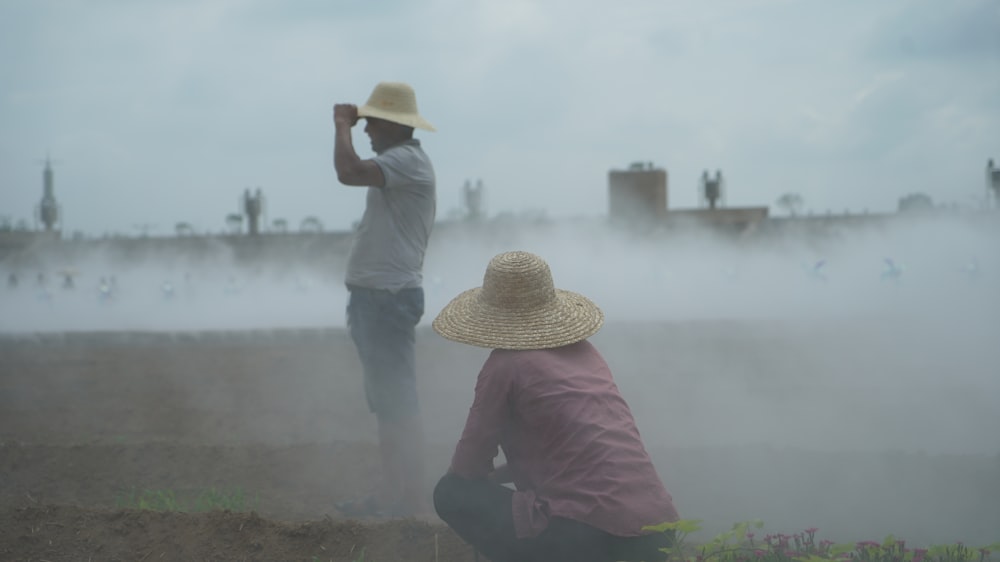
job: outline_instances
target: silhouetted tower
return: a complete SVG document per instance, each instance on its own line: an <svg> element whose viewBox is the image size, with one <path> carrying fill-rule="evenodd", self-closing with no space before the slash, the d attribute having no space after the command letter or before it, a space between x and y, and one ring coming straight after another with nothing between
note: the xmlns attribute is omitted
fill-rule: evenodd
<svg viewBox="0 0 1000 562"><path fill-rule="evenodd" d="M986 175L987 183L987 198L992 197L994 206L1000 209L1000 168L995 167L993 159L988 160Z"/></svg>
<svg viewBox="0 0 1000 562"><path fill-rule="evenodd" d="M707 202L709 209L715 209L719 203L723 200L724 186L721 170L717 170L713 179L710 175L707 169L702 173L700 189L702 199Z"/></svg>
<svg viewBox="0 0 1000 562"><path fill-rule="evenodd" d="M251 195L250 189L246 189L243 198L243 209L248 222L248 234L252 236L259 234L259 219L263 209L263 196L260 188L257 188L255 194Z"/></svg>
<svg viewBox="0 0 1000 562"><path fill-rule="evenodd" d="M50 160L48 157L45 162L45 167L43 173L43 196L37 210L38 217L47 232L53 231L59 222L59 207L54 195L54 176Z"/></svg>
<svg viewBox="0 0 1000 562"><path fill-rule="evenodd" d="M473 221L477 221L482 219L484 215L484 189L482 181L478 179L474 188L467 179L463 187L463 203L465 207L467 220Z"/></svg>

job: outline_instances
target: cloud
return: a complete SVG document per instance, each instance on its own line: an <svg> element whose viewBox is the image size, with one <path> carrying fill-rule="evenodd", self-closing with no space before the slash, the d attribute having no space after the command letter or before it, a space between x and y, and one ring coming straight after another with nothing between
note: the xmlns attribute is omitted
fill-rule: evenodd
<svg viewBox="0 0 1000 562"><path fill-rule="evenodd" d="M1000 6L995 2L980 0L961 0L944 4L930 0L897 3L893 9L887 12L881 22L880 33L871 38L866 50L871 56L882 59L902 59L931 61L945 60L962 64L979 65L1000 62L1000 35L996 32L1000 24Z"/></svg>
<svg viewBox="0 0 1000 562"><path fill-rule="evenodd" d="M922 188L941 201L956 198L948 184L981 183L982 159L1000 152L995 140L1000 79L986 71L995 59L996 40L988 31L998 8L988 0L965 0L943 7L927 2L864 2L716 1L697 4L632 0L611 7L599 2L497 3L442 0L424 3L305 2L292 5L216 0L133 4L44 1L0 6L0 46L21 55L0 60L0 121L0 208L14 216L28 216L39 198L39 161L48 150L58 159L56 193L64 207L67 229L129 231L136 220L167 225L182 219L219 230L243 188L261 185L275 213L295 223L316 212L332 228L346 228L362 213L363 195L337 185L330 164L330 106L336 101L362 102L379 79L405 80L416 86L421 110L440 130L422 138L437 167L443 215L466 179L483 178L492 212L546 207L552 216L606 213L606 172L638 159L667 167L675 206L695 206L697 179L704 168L722 168L729 179L730 204L768 205L782 192L801 190L807 205L891 210L902 191ZM899 41L907 36L920 48L901 50Z"/></svg>

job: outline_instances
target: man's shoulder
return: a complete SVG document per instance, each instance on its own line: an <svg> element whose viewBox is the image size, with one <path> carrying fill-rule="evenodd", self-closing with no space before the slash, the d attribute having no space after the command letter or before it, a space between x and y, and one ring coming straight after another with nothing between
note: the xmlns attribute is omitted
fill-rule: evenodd
<svg viewBox="0 0 1000 562"><path fill-rule="evenodd" d="M389 148L374 158L375 162L393 162L403 164L429 166L431 165L430 159L424 151L418 140L412 139L405 142L401 143Z"/></svg>
<svg viewBox="0 0 1000 562"><path fill-rule="evenodd" d="M435 181L435 174L433 164L420 147L419 143L407 141L388 149L377 157L375 161L382 169L385 180L385 187L394 188L411 186L428 187L433 188Z"/></svg>
<svg viewBox="0 0 1000 562"><path fill-rule="evenodd" d="M382 155L397 154L424 154L423 147L418 139L409 139L390 147L383 152Z"/></svg>

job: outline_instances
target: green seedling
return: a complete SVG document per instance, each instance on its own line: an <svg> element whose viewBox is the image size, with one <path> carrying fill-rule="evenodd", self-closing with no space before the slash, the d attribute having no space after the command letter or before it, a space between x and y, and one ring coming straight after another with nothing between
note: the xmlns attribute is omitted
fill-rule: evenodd
<svg viewBox="0 0 1000 562"><path fill-rule="evenodd" d="M906 547L905 542L890 535L880 542L872 541L838 544L828 540L816 540L817 529L813 527L796 534L767 534L758 540L752 529L761 529L764 522L757 520L738 523L730 530L701 545L688 545L686 539L689 534L700 529L701 520L682 520L648 527L643 530L674 533L674 542L671 548L663 549L671 562L987 562L1000 560L994 553L1000 552L1000 542L981 547L969 547L960 543L932 546L925 549Z"/></svg>
<svg viewBox="0 0 1000 562"><path fill-rule="evenodd" d="M141 489L131 488L118 494L115 503L116 507L143 510L167 512L191 512L196 513L217 510L224 510L236 512L255 511L259 503L259 497L255 494L252 500L248 500L242 489L237 488L229 492L212 487L200 493L192 500L186 503L178 499L176 493L172 490Z"/></svg>

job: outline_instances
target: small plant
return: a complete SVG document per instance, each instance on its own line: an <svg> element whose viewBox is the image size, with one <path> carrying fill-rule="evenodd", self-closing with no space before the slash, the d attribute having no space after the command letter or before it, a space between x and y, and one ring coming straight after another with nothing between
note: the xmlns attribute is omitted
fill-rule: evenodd
<svg viewBox="0 0 1000 562"><path fill-rule="evenodd" d="M184 511L172 490L156 490L144 489L138 492L134 487L126 492L120 493L116 499L116 507L122 507L142 510L159 511Z"/></svg>
<svg viewBox="0 0 1000 562"><path fill-rule="evenodd" d="M179 500L173 490L137 489L133 487L117 495L115 505L119 508L126 508L144 510L170 512L204 512L216 510L225 510L237 512L256 510L260 498L255 494L252 502L248 500L242 490L237 488L229 492L222 491L213 487L198 494L192 501L185 503Z"/></svg>
<svg viewBox="0 0 1000 562"><path fill-rule="evenodd" d="M213 487L199 495L194 502L194 506L193 511L198 512L216 510L225 510L238 512L243 511L251 511L255 509L259 503L259 498L255 495L252 502L248 501L242 490L238 488L228 493L218 490Z"/></svg>
<svg viewBox="0 0 1000 562"><path fill-rule="evenodd" d="M731 530L718 535L708 542L699 546L688 545L685 540L689 534L700 529L701 520L682 520L648 527L643 530L674 533L674 545L664 550L671 562L919 562L986 562L997 559L990 554L1000 551L1000 542L976 549L962 544L932 546L925 549L911 549L906 547L905 542L890 535L883 542L863 541L853 544L838 544L828 540L816 540L817 529L813 527L796 534L766 534L760 540L752 530L763 528L763 522L758 520L735 524Z"/></svg>

